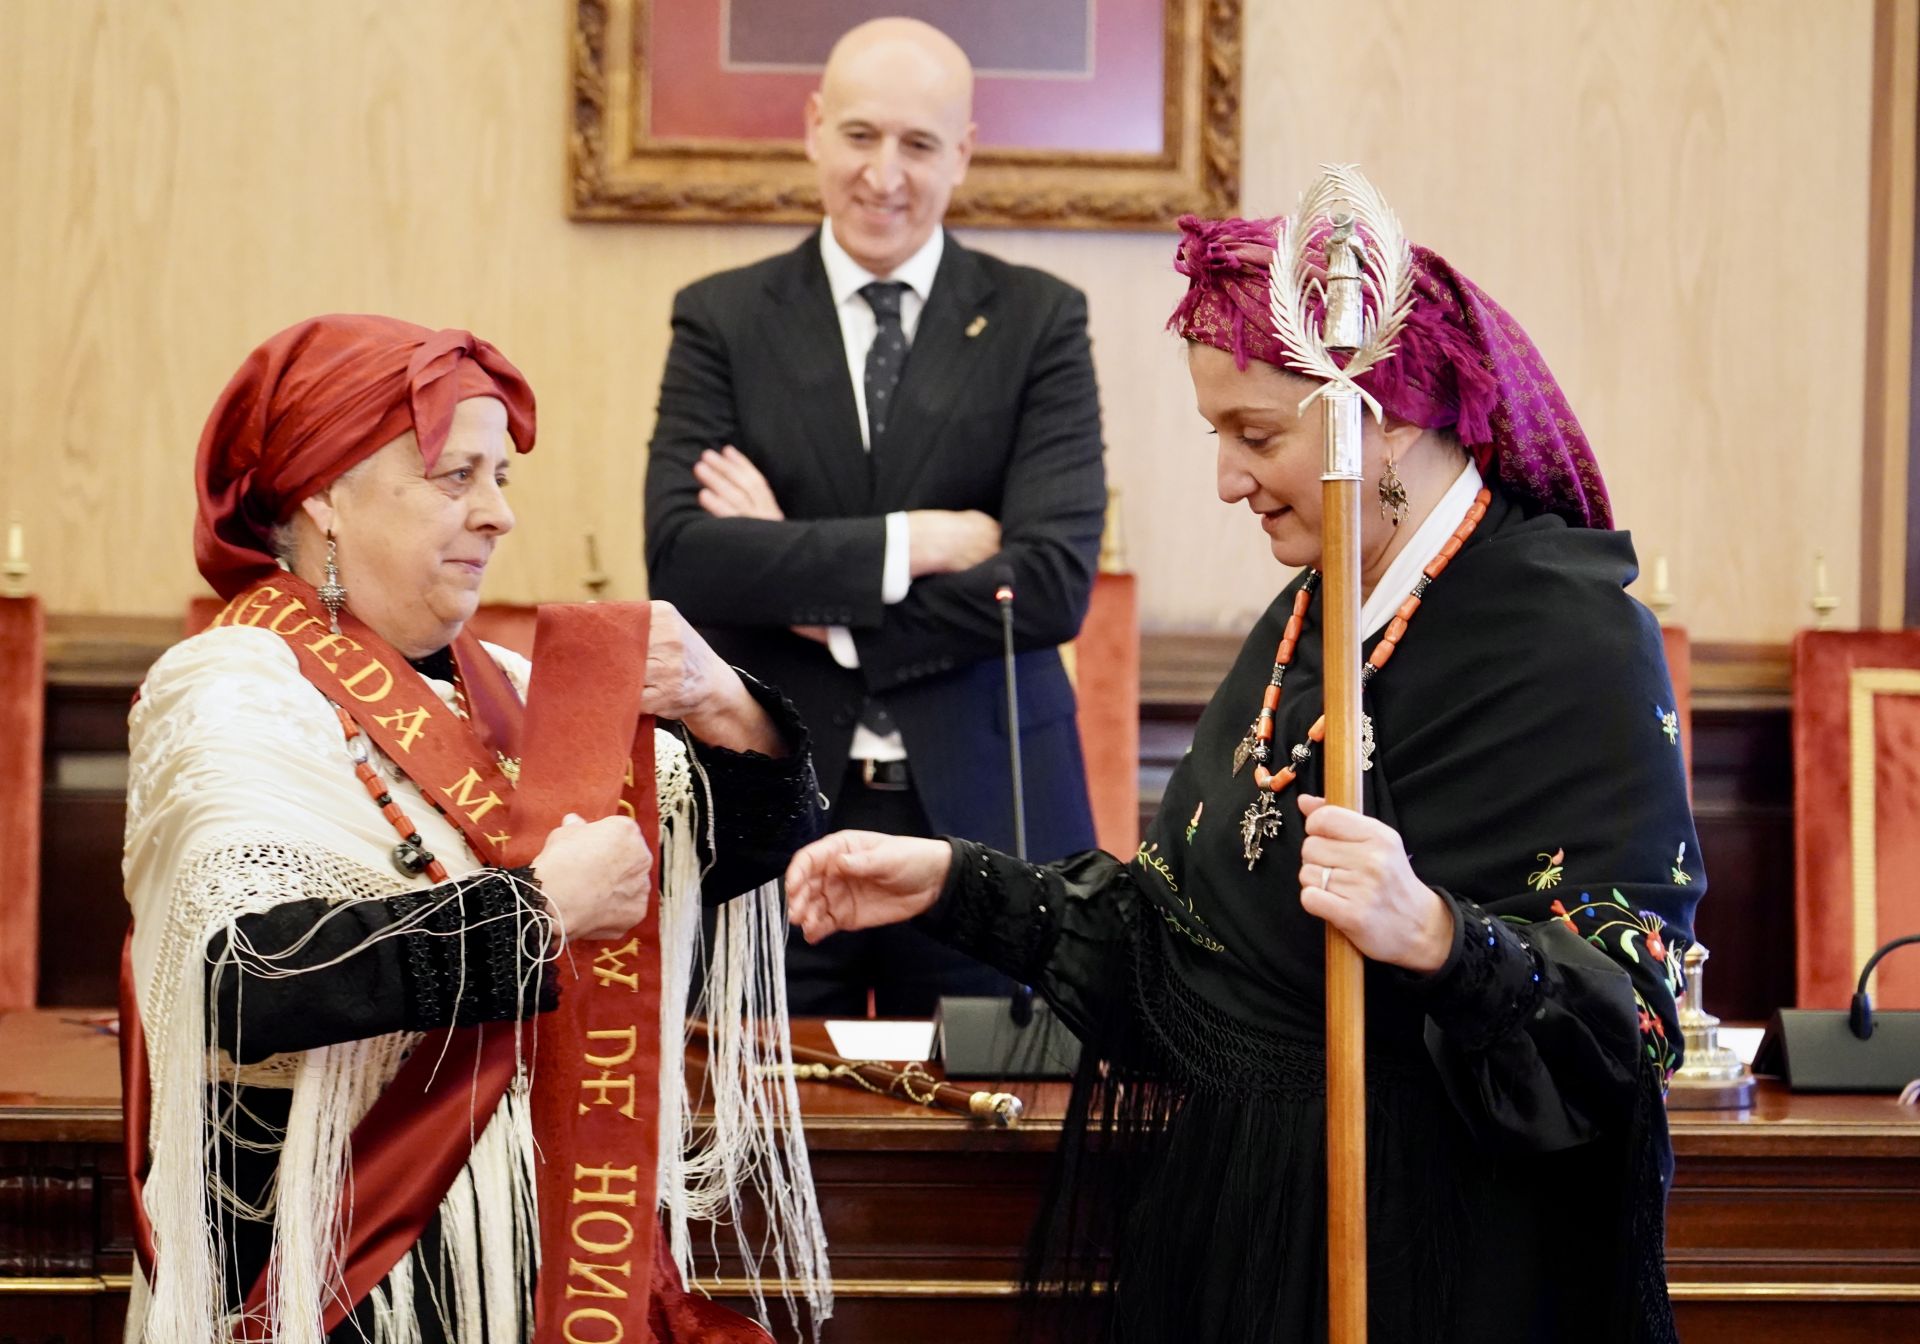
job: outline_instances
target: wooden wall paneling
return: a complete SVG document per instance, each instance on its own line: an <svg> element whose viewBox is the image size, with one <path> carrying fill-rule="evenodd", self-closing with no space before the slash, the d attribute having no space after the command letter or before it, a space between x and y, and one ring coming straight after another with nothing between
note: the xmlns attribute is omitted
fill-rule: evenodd
<svg viewBox="0 0 1920 1344"><path fill-rule="evenodd" d="M0 1084L0 1344L104 1344L122 1338L132 1260L131 1220L117 1100L103 1106L106 1097L117 1097L117 1054L114 1039L59 1020L59 1014L0 1014L0 1062L7 1076ZM51 1018L52 1031L19 1031L22 1022Z"/></svg>
<svg viewBox="0 0 1920 1344"><path fill-rule="evenodd" d="M128 1198L120 1143L73 1138L35 1141L16 1123L0 1146L0 1344L106 1344L123 1338L131 1260ZM36 1127L42 1132L59 1132L56 1122Z"/></svg>
<svg viewBox="0 0 1920 1344"><path fill-rule="evenodd" d="M1899 628L1906 614L1909 541L1909 458L1911 453L1912 331L1915 297L1915 187L1920 124L1920 0L1875 0L1867 237L1866 341L1861 530L1861 597L1859 623L1862 627Z"/></svg>
<svg viewBox="0 0 1920 1344"><path fill-rule="evenodd" d="M1876 10L1875 121L1871 226L1905 230L1899 240L1889 237L1890 259L1904 242L1907 285L1904 328L1873 323L1871 294L1869 335L1882 345L1885 357L1870 363L1869 405L1896 406L1905 416L1904 444L1894 441L1890 414L1877 426L1885 492L1903 500L1904 557L1896 575L1903 580L1904 603L1891 602L1885 568L1876 605L1882 626L1920 626L1920 410L1914 403L1920 392L1920 343L1912 339L1920 321L1920 270L1912 264L1920 246L1920 185L1920 130L1920 91L1909 87L1920 78L1906 63L1920 40L1913 30L1917 25L1908 8L1891 9L1888 0L1879 0ZM1877 520L1863 519L1863 545L1878 541L1882 560L1898 541L1884 514ZM1906 359L1904 368L1892 362L1895 341L1904 336ZM1912 100L1903 124L1899 112L1902 95ZM1869 470L1873 470L1875 441L1868 440ZM1899 273L1889 264L1888 284L1898 283Z"/></svg>
<svg viewBox="0 0 1920 1344"><path fill-rule="evenodd" d="M180 636L179 617L78 617L56 613L48 619L48 680L40 878L40 1003L49 1005L102 1007L116 1001L120 947L130 917L123 895L120 861L124 833L127 719L132 697L152 660Z"/></svg>
<svg viewBox="0 0 1920 1344"><path fill-rule="evenodd" d="M50 688L47 741L48 782L43 794L39 932L40 1004L100 1007L116 1002L121 945L131 917L124 898L121 864L125 820L126 718L133 686L123 683L100 685L57 684Z"/></svg>
<svg viewBox="0 0 1920 1344"><path fill-rule="evenodd" d="M1678 1334L1688 1344L1803 1344L1806 1340L1827 1344L1884 1344L1911 1336L1915 1328L1915 1313L1910 1302L1838 1298L1829 1301L1801 1302L1782 1300L1760 1292L1745 1298L1681 1298L1674 1303Z"/></svg>
<svg viewBox="0 0 1920 1344"><path fill-rule="evenodd" d="M597 533L613 598L643 595L639 496L673 292L696 277L792 246L798 227L572 225L564 217L568 7L508 0L341 0L325 5L168 5L0 4L0 52L23 53L0 84L0 174L22 187L0 219L0 393L16 412L0 444L0 515L20 514L51 611L172 615L198 589L186 523L193 446L208 407L247 349L275 329L319 311L384 311L485 333L521 364L541 397L541 445L514 480L520 528L501 550L488 599L518 603L583 596L584 533ZM1623 520L1671 558L1677 619L1699 639L1783 641L1800 621L1808 555L1825 549L1850 622L1860 570L1862 409L1854 380L1865 359L1875 0L1574 0L1518 7L1505 0L1351 0L1337 46L1301 42L1293 6L1247 6L1244 208L1283 211L1321 160L1358 158L1409 227L1496 295L1534 333L1594 439ZM1014 261L1044 266L1087 291L1113 479L1122 490L1145 627L1243 629L1283 582L1250 519L1215 500L1211 455L1166 318L1181 290L1167 231L1101 237L1001 231L970 239Z"/></svg>
<svg viewBox="0 0 1920 1344"><path fill-rule="evenodd" d="M0 1145L0 1234L0 1277L45 1277L95 1274L95 1252L101 1191L94 1169L97 1151L89 1145L58 1143L42 1145Z"/></svg>
<svg viewBox="0 0 1920 1344"><path fill-rule="evenodd" d="M123 1338L128 1299L125 1287L103 1292L77 1292L63 1288L48 1292L8 1292L0 1297L0 1344L115 1344Z"/></svg>
<svg viewBox="0 0 1920 1344"><path fill-rule="evenodd" d="M1696 827L1709 888L1699 908L1696 933L1711 951L1708 1010L1728 1021L1764 1021L1777 1008L1795 1003L1794 843L1790 713L1785 704L1722 708L1696 698L1693 719L1693 803Z"/></svg>

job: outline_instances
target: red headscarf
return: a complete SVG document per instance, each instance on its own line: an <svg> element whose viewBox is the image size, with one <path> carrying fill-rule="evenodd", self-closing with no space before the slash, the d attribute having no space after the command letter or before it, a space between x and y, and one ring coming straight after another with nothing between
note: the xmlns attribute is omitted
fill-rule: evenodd
<svg viewBox="0 0 1920 1344"><path fill-rule="evenodd" d="M506 406L509 434L520 453L532 450L535 434L535 397L519 371L495 347L460 329L435 331L393 318L370 315L326 315L302 322L269 338L249 355L216 402L203 430L197 451L195 549L199 570L223 597L231 597L277 568L270 531L291 516L298 504L410 429L417 434L424 463L430 471L445 444L457 402L472 397L494 397Z"/></svg>
<svg viewBox="0 0 1920 1344"><path fill-rule="evenodd" d="M1506 491L1577 526L1612 528L1609 498L1588 441L1544 359L1517 322L1477 286L1428 249L1413 246L1414 306L1396 342L1396 353L1354 380L1396 418L1427 428L1453 428L1484 474L1494 470ZM1185 215L1174 266L1191 284L1167 325L1184 337L1231 352L1243 370L1250 357L1286 369L1286 355L1269 317L1270 265L1278 242L1274 220L1205 220Z"/></svg>

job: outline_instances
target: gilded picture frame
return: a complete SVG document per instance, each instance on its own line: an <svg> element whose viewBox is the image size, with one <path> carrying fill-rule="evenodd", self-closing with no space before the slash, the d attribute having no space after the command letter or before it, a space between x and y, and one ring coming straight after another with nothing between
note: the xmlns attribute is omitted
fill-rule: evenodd
<svg viewBox="0 0 1920 1344"><path fill-rule="evenodd" d="M951 224L1026 228L1165 229L1182 213L1233 214L1239 196L1241 0L1066 0L1083 8L1087 66L1047 83L1018 71L979 70L974 107L983 140L946 216ZM822 209L800 138L803 93L817 78L817 56L786 65L727 61L742 40L726 28L736 4L746 13L761 0L575 0L572 58L573 115L569 135L569 208L574 220L786 223L817 221ZM1059 143L1058 127L1108 124L1146 126L1153 133L1127 149ZM1157 79L1115 77L1124 61L1094 60L1097 38L1100 52L1131 50L1151 63L1158 46ZM730 93L736 104L761 103L759 134L725 134L724 111ZM1037 100L1025 124L1046 129L1051 145L1008 143L1023 97ZM1040 104L1048 97L1069 99L1077 117L1053 118ZM712 54L712 67L690 71L686 52ZM688 85L675 103L659 78ZM940 0L923 0L922 7L938 18ZM713 121L689 135L690 117Z"/></svg>

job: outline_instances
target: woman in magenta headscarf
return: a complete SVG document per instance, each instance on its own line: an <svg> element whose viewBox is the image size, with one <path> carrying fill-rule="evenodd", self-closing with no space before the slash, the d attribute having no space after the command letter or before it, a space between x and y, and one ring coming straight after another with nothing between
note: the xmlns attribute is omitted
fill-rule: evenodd
<svg viewBox="0 0 1920 1344"><path fill-rule="evenodd" d="M803 850L789 870L789 912L810 936L909 917L1040 990L1088 1045L1077 1099L1106 1104L1109 1168L1088 1162L1085 1110L1075 1110L1049 1232L1072 1260L1110 1244L1107 1332L1119 1340L1314 1340L1326 1335L1322 922L1338 926L1367 957L1371 1339L1562 1344L1672 1339L1661 1247L1669 1150L1660 1095L1678 1059L1678 954L1703 887L1659 630L1624 590L1636 569L1581 428L1538 352L1511 316L1434 253L1415 247L1415 305L1395 356L1358 379L1387 412L1365 428L1361 553L1367 742L1363 813L1325 805L1319 790L1321 415L1299 406L1316 385L1287 369L1267 313L1274 228L1263 221L1186 219L1175 264L1191 285L1169 324L1186 339L1198 410L1213 428L1219 497L1250 509L1282 565L1300 568L1255 628L1205 713L1141 850L1128 861L1095 852L1039 869L975 845L840 833ZM1035 1265L1037 1279L1061 1277L1058 1260Z"/></svg>

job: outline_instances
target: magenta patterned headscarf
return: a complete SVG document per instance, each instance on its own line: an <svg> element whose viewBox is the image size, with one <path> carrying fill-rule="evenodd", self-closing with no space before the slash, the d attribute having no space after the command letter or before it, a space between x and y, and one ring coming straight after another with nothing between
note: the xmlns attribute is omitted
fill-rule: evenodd
<svg viewBox="0 0 1920 1344"><path fill-rule="evenodd" d="M1396 418L1427 428L1452 427L1484 475L1493 471L1506 491L1577 526L1610 529L1613 522L1606 488L1584 432L1540 353L1515 319L1436 253L1413 246L1414 304L1393 356L1354 380ZM1269 308L1270 266L1277 244L1276 221L1182 216L1174 268L1191 282L1167 325L1181 336L1231 352L1243 370L1251 357L1286 369L1284 351L1272 327Z"/></svg>

